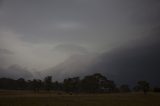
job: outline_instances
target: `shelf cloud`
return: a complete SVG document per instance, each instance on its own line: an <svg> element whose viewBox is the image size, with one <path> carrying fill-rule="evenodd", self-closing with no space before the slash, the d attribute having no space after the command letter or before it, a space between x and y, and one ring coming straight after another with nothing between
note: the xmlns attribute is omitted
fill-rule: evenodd
<svg viewBox="0 0 160 106"><path fill-rule="evenodd" d="M153 41L147 39L154 39L159 36L160 16L160 1L158 0L92 0L33 0L0 0L0 59L1 63L0 67L2 67L6 69L12 65L16 64L20 67L26 67L32 74L34 70L46 73L43 71L61 64L74 55L84 55L98 57L105 53L113 53L113 52L126 47L131 47L128 45L133 45L138 44L137 48L143 44L149 44ZM142 43L137 43L138 40ZM152 51L154 49L148 49ZM140 52L146 52L145 50Z"/></svg>

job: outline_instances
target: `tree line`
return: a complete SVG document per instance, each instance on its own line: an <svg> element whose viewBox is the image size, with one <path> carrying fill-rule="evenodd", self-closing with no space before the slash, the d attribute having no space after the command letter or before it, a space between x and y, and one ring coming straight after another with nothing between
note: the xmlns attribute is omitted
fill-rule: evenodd
<svg viewBox="0 0 160 106"><path fill-rule="evenodd" d="M48 76L44 78L44 80L37 79L29 80L25 80L24 78L20 78L16 80L15 79L7 78L0 78L0 89L5 90L33 90L33 91L38 93L40 90L44 90L48 91L48 92L52 90L57 91L63 91L69 93L103 93L122 92L131 92L132 90L137 91L142 91L146 94L150 89L150 86L148 82L146 81L138 81L136 86L132 89L126 84L122 85L119 87L117 87L114 81L110 80L109 81L106 77L99 73L95 73L95 74L90 75L83 77L85 78L76 77L64 79L64 82L52 81L52 76ZM160 92L160 88L157 87L153 89L156 92Z"/></svg>

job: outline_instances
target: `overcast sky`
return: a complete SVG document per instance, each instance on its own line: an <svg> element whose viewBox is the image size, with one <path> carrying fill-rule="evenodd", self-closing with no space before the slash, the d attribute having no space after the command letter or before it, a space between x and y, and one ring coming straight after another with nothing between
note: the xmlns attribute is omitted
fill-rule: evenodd
<svg viewBox="0 0 160 106"><path fill-rule="evenodd" d="M160 0L2 0L0 6L0 61L1 61L0 65L6 67L13 64L17 64L24 67L33 68L40 70L46 69L54 66L62 62L66 59L75 54L97 54L109 51L122 45L132 41L136 39L141 39L147 36L150 30L160 25Z"/></svg>

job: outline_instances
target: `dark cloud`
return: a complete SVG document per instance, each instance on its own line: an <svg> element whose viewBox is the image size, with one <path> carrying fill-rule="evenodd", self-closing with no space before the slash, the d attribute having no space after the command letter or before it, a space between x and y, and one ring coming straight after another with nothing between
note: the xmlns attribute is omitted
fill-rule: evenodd
<svg viewBox="0 0 160 106"><path fill-rule="evenodd" d="M96 66L95 64L91 69L95 70L95 72L100 70L100 72L104 73L110 77L115 79L117 82L122 83L132 83L132 84L139 80L146 80L151 82L152 84L157 85L160 83L160 77L159 79L160 69L160 45L160 39L159 35L160 33L157 32L154 30L153 34L147 37L140 40L135 41L128 45L126 45L122 47L112 51L109 53L104 53L98 61Z"/></svg>
<svg viewBox="0 0 160 106"><path fill-rule="evenodd" d="M1 49L0 47L0 55L13 55L14 53L9 50L5 49Z"/></svg>
<svg viewBox="0 0 160 106"><path fill-rule="evenodd" d="M0 66L9 66L13 64L17 64L21 67L16 68L12 67L5 70L26 70L34 68L41 70L47 69L50 67L57 66L56 70L67 70L62 72L76 75L76 73L80 75L80 69L82 73L101 72L113 77L120 81L120 78L126 77L131 79L136 78L151 79L159 73L156 69L159 69L158 65L159 59L159 45L160 7L160 0L86 0L16 0L4 0L0 7L0 62L1 60ZM27 69L19 68L27 65ZM99 56L95 55L93 55L105 53ZM155 70L153 73L148 70ZM70 55L76 55L76 58ZM70 66L74 63L74 67ZM72 71L68 72L72 67Z"/></svg>

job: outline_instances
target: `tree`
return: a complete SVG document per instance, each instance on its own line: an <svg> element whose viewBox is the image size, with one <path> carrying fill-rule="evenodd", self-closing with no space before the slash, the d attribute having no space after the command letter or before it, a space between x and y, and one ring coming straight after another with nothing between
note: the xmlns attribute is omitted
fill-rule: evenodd
<svg viewBox="0 0 160 106"><path fill-rule="evenodd" d="M37 92L39 92L39 91L42 87L42 81L37 79L33 79L33 81L30 81L30 85L32 90L34 90L35 94Z"/></svg>
<svg viewBox="0 0 160 106"><path fill-rule="evenodd" d="M120 91L123 92L130 92L130 90L129 85L123 84L125 85L121 85L120 87Z"/></svg>
<svg viewBox="0 0 160 106"><path fill-rule="evenodd" d="M84 77L84 79L82 79L81 83L81 87L83 91L88 92L111 92L115 89L115 85L114 82L109 80L104 76L99 73L94 74L89 76Z"/></svg>
<svg viewBox="0 0 160 106"><path fill-rule="evenodd" d="M8 78L0 78L0 89L14 90L19 89L19 85L17 84L17 80L12 79Z"/></svg>
<svg viewBox="0 0 160 106"><path fill-rule="evenodd" d="M81 90L85 92L96 92L97 91L99 87L99 83L96 77L92 75L91 76L87 76L83 78L85 79L82 79L80 86L81 86Z"/></svg>
<svg viewBox="0 0 160 106"><path fill-rule="evenodd" d="M134 88L133 86L133 91L138 92L140 91L140 88L137 84Z"/></svg>
<svg viewBox="0 0 160 106"><path fill-rule="evenodd" d="M19 78L16 82L17 82L18 86L17 84L19 90L25 90L27 85L25 80L23 78Z"/></svg>
<svg viewBox="0 0 160 106"><path fill-rule="evenodd" d="M115 90L116 86L113 81L109 80L104 76L99 73L97 73L92 75L86 76L85 76L81 81L79 77L76 77L64 79L65 80L61 83L57 82L58 81L52 82L52 77L50 76L45 77L43 81L36 79L25 81L25 79L21 78L16 80L8 78L0 78L0 89L13 90L33 90L35 92L39 92L39 90L44 90L44 89L48 91L53 90L59 90L69 92L83 92L94 93L109 92L113 92Z"/></svg>
<svg viewBox="0 0 160 106"><path fill-rule="evenodd" d="M76 77L72 78L64 79L63 86L64 86L64 90L67 92L78 92L79 90L79 85L80 81L79 77Z"/></svg>
<svg viewBox="0 0 160 106"><path fill-rule="evenodd" d="M46 76L48 77L45 77L44 81L44 85L46 90L49 91L52 89L52 77L50 76Z"/></svg>
<svg viewBox="0 0 160 106"><path fill-rule="evenodd" d="M52 89L55 90L62 90L63 86L62 87L62 83L60 83L57 81L56 81L52 83Z"/></svg>
<svg viewBox="0 0 160 106"><path fill-rule="evenodd" d="M140 89L141 90L145 93L143 94L147 94L147 91L148 93L150 86L149 88L149 83L146 81L138 81L137 84L138 82L138 86Z"/></svg>

